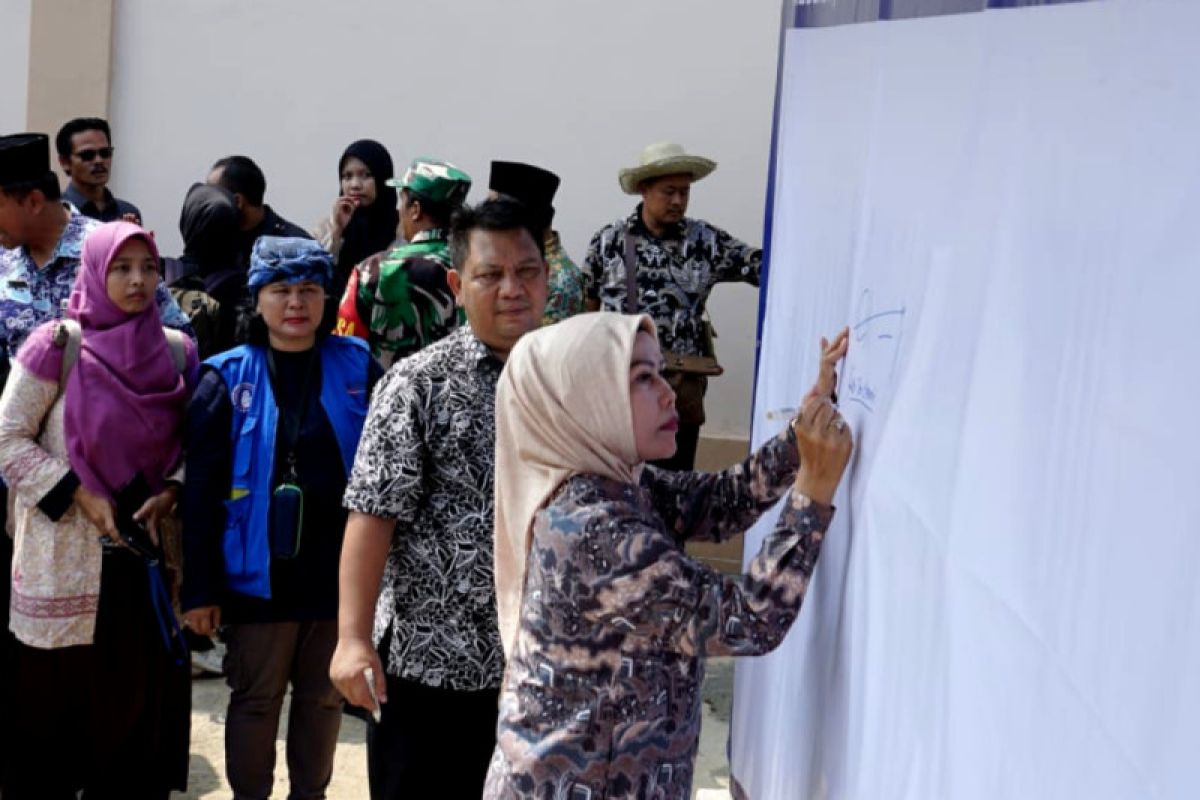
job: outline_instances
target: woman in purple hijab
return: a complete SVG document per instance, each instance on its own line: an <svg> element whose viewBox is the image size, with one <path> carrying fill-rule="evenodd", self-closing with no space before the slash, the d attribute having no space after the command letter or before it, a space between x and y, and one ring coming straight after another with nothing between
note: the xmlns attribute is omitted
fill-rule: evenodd
<svg viewBox="0 0 1200 800"><path fill-rule="evenodd" d="M160 261L152 237L135 224L114 221L89 233L64 321L45 323L22 346L0 401L0 468L12 493L15 548L10 626L18 641L15 720L5 722L20 732L3 792L5 800L74 798L81 788L85 797L162 798L186 786L190 699L189 670L164 579L160 527L174 508L181 478L183 424L190 383L198 368L192 340L163 328L154 299Z"/></svg>

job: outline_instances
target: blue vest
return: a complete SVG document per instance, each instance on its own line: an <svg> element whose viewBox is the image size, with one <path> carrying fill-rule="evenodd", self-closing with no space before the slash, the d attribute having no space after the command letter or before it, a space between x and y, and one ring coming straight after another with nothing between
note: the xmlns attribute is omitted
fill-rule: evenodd
<svg viewBox="0 0 1200 800"><path fill-rule="evenodd" d="M239 593L269 599L271 595L268 520L272 490L278 411L271 386L265 348L243 345L205 360L220 372L229 390L233 409L231 431L232 467L230 493L225 503L227 520L223 538L224 564L228 587ZM367 385L369 352L364 340L330 335L320 345L322 386L319 401L333 428L347 476L351 469L369 404Z"/></svg>

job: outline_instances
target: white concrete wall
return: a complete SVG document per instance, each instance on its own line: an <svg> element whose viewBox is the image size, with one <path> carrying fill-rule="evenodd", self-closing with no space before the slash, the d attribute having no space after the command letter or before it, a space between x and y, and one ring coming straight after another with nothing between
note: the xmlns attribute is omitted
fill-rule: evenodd
<svg viewBox="0 0 1200 800"><path fill-rule="evenodd" d="M26 128L28 89L31 0L0 0L0 134L24 132Z"/></svg>
<svg viewBox="0 0 1200 800"><path fill-rule="evenodd" d="M778 34L779 0L619 0L582 4L559 0L318 2L314 0L122 0L116 5L111 115L118 152L112 188L139 205L169 254L178 248L177 215L185 189L219 156L237 152L255 157L268 176L267 201L287 218L308 226L326 213L336 193L336 159L349 141L366 135L386 143L398 165L421 153L454 160L476 178L473 200L483 196L491 158L526 160L552 168L563 177L557 223L569 252L580 261L593 231L631 210L635 201L620 192L615 175L651 140L673 139L720 162L718 172L695 188L690 213L713 221L750 242L761 242ZM751 287L730 286L716 290L711 306L727 374L711 383L707 435L746 436L749 417L757 295Z"/></svg>

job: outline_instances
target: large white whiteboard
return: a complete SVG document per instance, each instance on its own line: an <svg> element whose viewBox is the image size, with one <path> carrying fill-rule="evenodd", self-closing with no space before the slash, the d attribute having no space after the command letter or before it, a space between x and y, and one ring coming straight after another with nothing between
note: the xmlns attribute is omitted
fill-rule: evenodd
<svg viewBox="0 0 1200 800"><path fill-rule="evenodd" d="M787 32L784 47L771 261L754 423L755 444L776 433L815 373L815 339L848 323L855 327L841 393L859 448L802 617L776 654L738 662L731 748L732 773L752 798L1200 798L1200 416L1193 407L1200 391L1200 9L1194 0L1109 0ZM767 527L748 536L747 555L755 553Z"/></svg>

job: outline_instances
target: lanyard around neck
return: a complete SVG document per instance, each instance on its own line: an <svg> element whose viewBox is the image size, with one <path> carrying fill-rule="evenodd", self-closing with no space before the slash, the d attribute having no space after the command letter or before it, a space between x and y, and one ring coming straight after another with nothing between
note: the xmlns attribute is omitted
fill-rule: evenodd
<svg viewBox="0 0 1200 800"><path fill-rule="evenodd" d="M273 348L268 346L267 351L268 368L273 386L277 407L280 411L286 466L285 482L293 482L297 481L295 449L297 445L308 405L308 395L319 354L315 346L309 352L300 391L296 398L298 408L284 408L279 401L279 393L281 389Z"/></svg>

